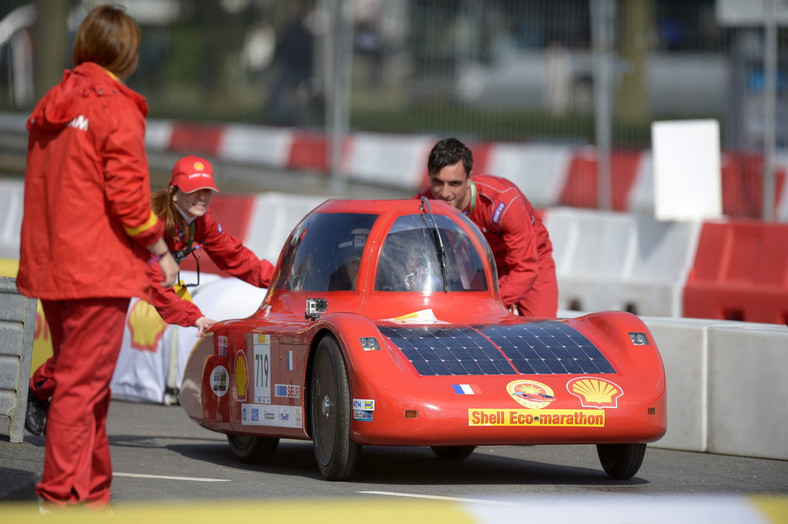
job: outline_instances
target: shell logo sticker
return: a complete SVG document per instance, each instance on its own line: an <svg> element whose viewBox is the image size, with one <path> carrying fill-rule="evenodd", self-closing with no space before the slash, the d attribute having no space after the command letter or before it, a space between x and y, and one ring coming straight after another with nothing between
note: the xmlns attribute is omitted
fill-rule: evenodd
<svg viewBox="0 0 788 524"><path fill-rule="evenodd" d="M517 380L507 384L506 389L509 394L515 401L524 406L531 409L540 409L545 407L555 400L552 388L542 383L529 380Z"/></svg>
<svg viewBox="0 0 788 524"><path fill-rule="evenodd" d="M193 167L195 170L200 171L204 170L205 167L203 163L198 161L196 161L195 163L194 161Z"/></svg>
<svg viewBox="0 0 788 524"><path fill-rule="evenodd" d="M567 382L567 389L569 393L579 398L583 407L593 407L598 409L607 408L617 408L617 401L624 393L621 387L614 383L608 380L596 377L580 377Z"/></svg>
<svg viewBox="0 0 788 524"><path fill-rule="evenodd" d="M235 381L237 396L238 401L245 401L247 396L248 368L244 350L240 350L236 353L235 366Z"/></svg>
<svg viewBox="0 0 788 524"><path fill-rule="evenodd" d="M161 338L166 328L166 324L152 305L143 300L137 300L132 307L127 317L127 323L130 333L130 347L143 351L156 352Z"/></svg>

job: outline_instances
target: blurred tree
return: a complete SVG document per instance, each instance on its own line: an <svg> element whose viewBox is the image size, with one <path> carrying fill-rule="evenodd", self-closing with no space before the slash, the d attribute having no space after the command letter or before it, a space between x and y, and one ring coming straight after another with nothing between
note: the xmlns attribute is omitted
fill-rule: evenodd
<svg viewBox="0 0 788 524"><path fill-rule="evenodd" d="M618 116L626 122L641 122L650 118L648 105L647 78L647 65L649 57L649 36L653 30L653 11L652 0L618 0L617 7L620 22L619 31L619 54L627 62L627 69L621 77L620 92L620 99L623 103L617 104Z"/></svg>
<svg viewBox="0 0 788 524"><path fill-rule="evenodd" d="M34 29L34 39L36 43L34 47L34 82L35 100L40 99L53 86L61 80L64 69L71 67L69 41L65 22L68 18L70 1L66 0L35 0L37 14Z"/></svg>

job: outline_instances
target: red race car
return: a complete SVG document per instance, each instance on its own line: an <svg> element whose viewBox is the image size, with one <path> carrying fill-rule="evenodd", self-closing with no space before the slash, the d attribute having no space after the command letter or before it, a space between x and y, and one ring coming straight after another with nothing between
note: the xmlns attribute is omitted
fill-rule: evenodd
<svg viewBox="0 0 788 524"><path fill-rule="evenodd" d="M198 341L185 368L179 403L200 426L226 434L232 450L243 463L264 463L275 450L280 438L312 440L319 470L326 479L341 480L352 474L361 445L428 445L441 458L459 461L472 453L476 445L596 444L603 469L614 479L630 479L642 465L647 442L657 441L666 431L666 383L662 360L649 330L639 318L626 312L600 312L569 319L524 318L510 314L499 299L495 264L488 245L478 228L452 207L437 200L329 200L310 212L292 231L280 255L272 284L260 308L248 318L217 323L210 335Z"/></svg>

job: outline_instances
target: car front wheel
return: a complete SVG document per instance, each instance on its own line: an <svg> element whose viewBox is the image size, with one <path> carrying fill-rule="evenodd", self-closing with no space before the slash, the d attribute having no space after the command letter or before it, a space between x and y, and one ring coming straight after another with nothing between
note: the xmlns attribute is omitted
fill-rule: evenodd
<svg viewBox="0 0 788 524"><path fill-rule="evenodd" d="M636 474L642 464L646 449L646 443L634 443L632 444L597 444L597 450L600 461L604 470L611 478L619 480L625 480L630 478Z"/></svg>
<svg viewBox="0 0 788 524"><path fill-rule="evenodd" d="M343 356L338 344L332 336L326 336L319 343L316 350L311 377L310 411L312 435L315 454L320 472L327 480L344 480L352 473L359 453L360 446L352 441L350 434L352 408L348 378Z"/></svg>

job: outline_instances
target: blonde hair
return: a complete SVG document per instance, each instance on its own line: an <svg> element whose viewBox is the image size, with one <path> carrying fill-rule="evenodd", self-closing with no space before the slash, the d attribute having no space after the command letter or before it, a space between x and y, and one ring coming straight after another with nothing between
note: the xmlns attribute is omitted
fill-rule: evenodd
<svg viewBox="0 0 788 524"><path fill-rule="evenodd" d="M77 31L72 52L72 58L75 66L85 62L93 62L107 69L122 80L127 79L135 70L138 64L138 56L141 33L139 26L135 20L126 14L122 6L109 4L99 6L91 11L81 23Z"/></svg>
<svg viewBox="0 0 788 524"><path fill-rule="evenodd" d="M164 224L164 235L165 241L175 238L178 228L186 234L185 242L188 244L193 240L193 233L182 214L178 210L174 198L178 189L175 185L167 188L159 190L151 195L151 208L153 212Z"/></svg>

